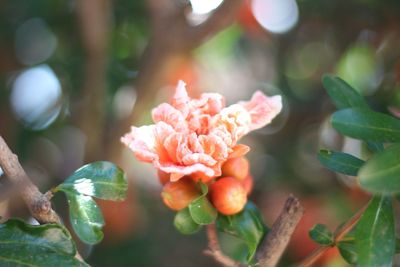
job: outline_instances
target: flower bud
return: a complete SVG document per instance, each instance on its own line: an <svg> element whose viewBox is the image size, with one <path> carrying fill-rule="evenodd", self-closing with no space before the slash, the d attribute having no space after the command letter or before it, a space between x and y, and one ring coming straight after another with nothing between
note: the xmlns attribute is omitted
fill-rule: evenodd
<svg viewBox="0 0 400 267"><path fill-rule="evenodd" d="M191 174L190 177L193 181L197 183L198 182L206 183L206 184L213 180L216 177L212 177L206 176L204 173L198 172Z"/></svg>
<svg viewBox="0 0 400 267"><path fill-rule="evenodd" d="M158 169L157 172L159 180L159 182L163 185L164 185L169 182L170 182L170 174Z"/></svg>
<svg viewBox="0 0 400 267"><path fill-rule="evenodd" d="M247 201L247 196L246 191L241 181L235 178L231 177L224 177L219 179L214 183L210 187L210 191L211 201L217 210L221 213L225 215L233 215L241 211L244 207Z"/></svg>
<svg viewBox="0 0 400 267"><path fill-rule="evenodd" d="M185 177L175 182L170 182L166 183L161 194L163 201L170 209L178 211L185 208L196 198L201 195L200 194L194 182Z"/></svg>
<svg viewBox="0 0 400 267"><path fill-rule="evenodd" d="M223 176L227 176L234 177L240 180L243 180L248 176L249 172L249 164L248 160L244 157L237 157L235 158L231 158L226 161L222 166L222 174Z"/></svg>
<svg viewBox="0 0 400 267"><path fill-rule="evenodd" d="M253 177L249 174L242 182L242 184L245 189L247 195L250 195L252 191L254 182L253 179Z"/></svg>

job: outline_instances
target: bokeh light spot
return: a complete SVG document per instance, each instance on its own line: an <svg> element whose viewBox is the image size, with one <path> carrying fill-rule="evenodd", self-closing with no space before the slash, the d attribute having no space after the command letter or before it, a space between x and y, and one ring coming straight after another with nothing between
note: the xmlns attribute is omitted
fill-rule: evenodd
<svg viewBox="0 0 400 267"><path fill-rule="evenodd" d="M114 112L116 116L118 119L122 119L128 117L131 113L135 104L137 95L135 89L131 86L125 85L118 89L113 100L113 106Z"/></svg>
<svg viewBox="0 0 400 267"><path fill-rule="evenodd" d="M193 12L193 13L198 14L206 14L210 12L219 6L223 1L224 0L190 0Z"/></svg>
<svg viewBox="0 0 400 267"><path fill-rule="evenodd" d="M345 54L341 58L337 67L337 71L339 76L346 81L351 85L357 90L364 95L369 95L375 92L379 85L382 79L382 75L377 61L375 55L373 48L367 44L356 44L348 49Z"/></svg>
<svg viewBox="0 0 400 267"><path fill-rule="evenodd" d="M298 21L299 17L299 10L297 4L294 0L253 0L251 8L254 15L259 24L267 30L273 33L284 33L288 31L294 27Z"/></svg>
<svg viewBox="0 0 400 267"><path fill-rule="evenodd" d="M24 71L18 75L14 82L10 98L11 106L16 116L28 127L34 130L40 130L47 127L56 119L60 112L62 104L61 97L62 96L61 85L53 70L48 65L41 65Z"/></svg>
<svg viewBox="0 0 400 267"><path fill-rule="evenodd" d="M39 18L32 18L24 23L17 29L15 37L15 45L16 55L19 61L24 64L29 65L37 64L43 62L49 58L53 53L57 45L57 38L43 19Z"/></svg>

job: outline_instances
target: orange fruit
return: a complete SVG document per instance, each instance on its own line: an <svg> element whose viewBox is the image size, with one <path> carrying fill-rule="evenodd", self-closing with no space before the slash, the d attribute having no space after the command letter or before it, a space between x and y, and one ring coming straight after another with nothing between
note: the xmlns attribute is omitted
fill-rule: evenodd
<svg viewBox="0 0 400 267"><path fill-rule="evenodd" d="M232 177L223 177L218 180L210 186L210 193L211 201L217 210L221 213L225 215L232 215L237 213L241 211L244 207L247 201L247 196L246 191L244 187L241 182L237 179Z"/></svg>

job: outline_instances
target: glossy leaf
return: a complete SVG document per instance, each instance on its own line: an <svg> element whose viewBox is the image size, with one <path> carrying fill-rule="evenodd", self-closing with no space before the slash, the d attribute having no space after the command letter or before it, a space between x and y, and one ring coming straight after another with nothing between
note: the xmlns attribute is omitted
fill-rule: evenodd
<svg viewBox="0 0 400 267"><path fill-rule="evenodd" d="M400 144L396 144L377 154L376 154L360 169L359 174L360 185L365 189L372 192L387 193L393 193L400 192Z"/></svg>
<svg viewBox="0 0 400 267"><path fill-rule="evenodd" d="M75 258L76 249L72 239L68 231L60 225L56 224L50 224L35 226L27 224L22 221L12 219L3 224L0 224L0 266L18 266L43 267L64 266L68 267L89 266L85 263L80 261Z"/></svg>
<svg viewBox="0 0 400 267"><path fill-rule="evenodd" d="M128 186L126 177L123 171L113 163L103 161L99 161L85 165L76 171L70 176L63 183L56 188L64 192L77 193L88 196L93 196L101 199L112 200L121 200L125 199Z"/></svg>
<svg viewBox="0 0 400 267"><path fill-rule="evenodd" d="M248 202L245 207L243 211L235 215L229 216L225 216L220 213L216 222L218 230L234 236L243 241L247 246L248 250L247 254L247 258L248 262L251 262L259 243L268 231L268 229L265 225L262 218L260 213L256 206L252 203Z"/></svg>
<svg viewBox="0 0 400 267"><path fill-rule="evenodd" d="M104 226L104 220L101 212L95 201L89 196L81 195L77 195L69 193L67 195L69 205L70 217L70 221L73 228L76 233L81 240L86 243L91 244L95 244L101 241L103 237L102 227Z"/></svg>
<svg viewBox="0 0 400 267"><path fill-rule="evenodd" d="M351 108L338 111L333 114L331 118L332 126L343 135L366 141L385 142L400 142L400 120L385 114L363 109L355 108Z"/></svg>
<svg viewBox="0 0 400 267"><path fill-rule="evenodd" d="M310 238L320 245L326 245L328 246L333 244L334 243L333 234L326 226L327 225L319 224L315 224L311 230L310 228L309 234Z"/></svg>
<svg viewBox="0 0 400 267"><path fill-rule="evenodd" d="M356 227L355 235L356 245L356 250L358 257L358 266L365 267L374 267L378 266L383 267L388 266L392 266L392 259L394 255L396 242L393 211L391 199L390 197L380 196L374 196L362 216Z"/></svg>
<svg viewBox="0 0 400 267"><path fill-rule="evenodd" d="M338 109L342 109L354 107L364 108L368 109L369 108L363 97L354 89L350 85L340 78L333 75L327 74L322 77L322 82L327 92L335 105Z"/></svg>
<svg viewBox="0 0 400 267"><path fill-rule="evenodd" d="M191 202L188 207L190 212L190 214L193 219L197 224L201 225L205 225L213 223L217 217L218 214L216 210L207 198L206 196L200 196L200 197Z"/></svg>
<svg viewBox="0 0 400 267"><path fill-rule="evenodd" d="M192 234L197 232L201 229L201 225L198 224L193 220L188 208L185 208L185 209L178 211L174 219L174 225L178 231L182 233L183 234Z"/></svg>
<svg viewBox="0 0 400 267"><path fill-rule="evenodd" d="M202 195L197 198L190 203L188 207L191 216L194 222L195 222L200 225L205 225L213 223L217 217L218 213L214 207L210 202L207 197L208 189L207 185L201 182L198 184L202 193Z"/></svg>
<svg viewBox="0 0 400 267"><path fill-rule="evenodd" d="M359 169L365 162L364 161L353 156L345 153L326 150L320 150L318 156L320 162L327 168L335 172L342 173L348 175L356 176Z"/></svg>
<svg viewBox="0 0 400 267"><path fill-rule="evenodd" d="M329 74L325 74L322 79L322 82L328 94L335 105L338 109L355 108L369 109L369 107L365 100L363 96L358 93L355 89L346 82L337 76ZM368 141L367 144L368 148L373 152L378 152L384 149L382 143Z"/></svg>

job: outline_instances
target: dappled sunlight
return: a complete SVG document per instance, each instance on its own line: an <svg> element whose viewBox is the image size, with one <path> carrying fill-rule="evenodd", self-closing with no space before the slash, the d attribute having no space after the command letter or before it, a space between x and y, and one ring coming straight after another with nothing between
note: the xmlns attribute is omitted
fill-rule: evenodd
<svg viewBox="0 0 400 267"><path fill-rule="evenodd" d="M90 196L94 195L95 188L94 187L93 182L91 179L87 178L82 178L75 181L74 182L73 186L76 191L82 194Z"/></svg>

